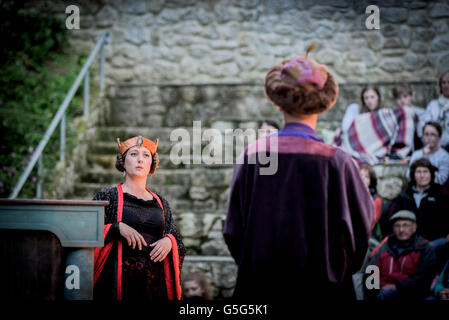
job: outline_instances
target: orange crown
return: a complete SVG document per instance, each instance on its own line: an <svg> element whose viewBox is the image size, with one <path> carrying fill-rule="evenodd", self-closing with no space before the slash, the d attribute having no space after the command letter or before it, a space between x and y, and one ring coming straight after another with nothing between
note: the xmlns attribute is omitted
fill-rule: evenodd
<svg viewBox="0 0 449 320"><path fill-rule="evenodd" d="M120 144L120 140L121 139L117 138L117 142L119 150L122 155L129 149L132 147L137 146L142 146L146 148L150 151L152 155L154 155L157 149L159 141L159 139L157 139L156 143L155 143L149 139L146 138L141 136L137 136L127 140Z"/></svg>

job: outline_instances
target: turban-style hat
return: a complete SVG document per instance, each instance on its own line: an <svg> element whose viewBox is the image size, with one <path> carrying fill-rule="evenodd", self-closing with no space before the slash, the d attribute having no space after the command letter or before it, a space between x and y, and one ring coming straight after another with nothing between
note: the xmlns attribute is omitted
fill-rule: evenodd
<svg viewBox="0 0 449 320"><path fill-rule="evenodd" d="M267 74L265 80L265 93L269 100L286 112L293 115L306 115L323 113L332 107L335 103L338 96L338 85L334 78L327 70L326 66L318 63L307 57L309 52L317 46L313 43L307 50L306 56L298 56L280 63L272 68Z"/></svg>

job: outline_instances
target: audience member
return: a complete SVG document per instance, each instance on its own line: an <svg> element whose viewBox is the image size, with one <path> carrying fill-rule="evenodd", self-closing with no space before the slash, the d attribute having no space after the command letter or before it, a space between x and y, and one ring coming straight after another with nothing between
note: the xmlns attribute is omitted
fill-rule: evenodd
<svg viewBox="0 0 449 320"><path fill-rule="evenodd" d="M362 104L361 106L356 103L353 103L348 106L342 121L342 131L347 132L354 120L359 114L373 112L378 110L383 107L380 92L378 88L374 86L368 85L362 90L361 95L361 100Z"/></svg>
<svg viewBox="0 0 449 320"><path fill-rule="evenodd" d="M258 139L263 138L273 133L274 133L278 132L280 128L278 124L274 121L270 120L261 120L263 121L259 121L258 132Z"/></svg>
<svg viewBox="0 0 449 320"><path fill-rule="evenodd" d="M367 265L374 265L379 268L380 282L380 289L376 289L366 290L366 297L381 300L422 299L429 295L429 290L434 270L434 266L436 261L434 249L420 236L416 234L417 226L415 214L412 211L402 210L393 215L390 219L390 223L393 228L393 232L374 255Z"/></svg>
<svg viewBox="0 0 449 320"><path fill-rule="evenodd" d="M385 215L381 217L381 224L383 233L387 234L391 233L391 229L388 225L388 219L396 212L402 210L409 210L416 214L418 225L418 234L430 242L437 249L447 242L446 238L449 232L447 200L442 194L442 187L434 182L435 168L428 159L424 158L413 162L410 168L410 181L405 190L398 195L391 203Z"/></svg>
<svg viewBox="0 0 449 320"><path fill-rule="evenodd" d="M449 153L441 147L441 143L440 142L442 133L442 129L439 123L435 122L427 122L424 127L423 140L424 146L421 150L416 150L412 155L410 159L410 163L422 158L428 158L432 165L438 169L435 175L435 182L442 185L448 180L449 174ZM407 172L407 176L409 177L409 172Z"/></svg>
<svg viewBox="0 0 449 320"><path fill-rule="evenodd" d="M413 96L413 92L411 86L405 83L401 84L395 85L392 91L393 98L395 99L397 109L398 108L408 108L413 111L416 116L416 134L418 138L421 138L423 133L422 131L424 124L426 109L412 105ZM415 150L419 142L419 148L421 144L417 138L415 144Z"/></svg>
<svg viewBox="0 0 449 320"><path fill-rule="evenodd" d="M184 300L212 300L212 292L210 282L204 273L199 270L192 270L183 277L183 285L182 287Z"/></svg>
<svg viewBox="0 0 449 320"><path fill-rule="evenodd" d="M439 81L440 96L436 99L429 102L426 109L426 121L434 121L439 122L443 129L442 131L441 142L442 147L448 151L449 151L449 71L447 71L440 76Z"/></svg>
<svg viewBox="0 0 449 320"><path fill-rule="evenodd" d="M376 174L374 170L370 165L366 164L360 165L360 170L363 180L365 184L369 190L374 202L375 207L374 226L373 235L376 239L381 240L380 225L379 227L378 222L381 216L382 210L382 200L377 193L377 178Z"/></svg>

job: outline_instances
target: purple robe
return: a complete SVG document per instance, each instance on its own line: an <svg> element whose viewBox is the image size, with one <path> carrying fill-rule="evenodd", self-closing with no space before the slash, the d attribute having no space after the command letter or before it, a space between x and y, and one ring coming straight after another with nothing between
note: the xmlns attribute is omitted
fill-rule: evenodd
<svg viewBox="0 0 449 320"><path fill-rule="evenodd" d="M374 220L374 205L369 192L363 182L358 168L350 156L341 150L323 143L307 125L289 123L283 130L271 135L262 143L253 142L245 149L235 167L229 195L228 210L223 233L225 241L238 266L238 274L234 294L235 298L251 297L278 298L342 299L355 297L351 275L359 270L364 260ZM277 155L277 171L271 175L262 175L260 169L269 166L257 158L262 154ZM269 143L277 140L277 153Z"/></svg>

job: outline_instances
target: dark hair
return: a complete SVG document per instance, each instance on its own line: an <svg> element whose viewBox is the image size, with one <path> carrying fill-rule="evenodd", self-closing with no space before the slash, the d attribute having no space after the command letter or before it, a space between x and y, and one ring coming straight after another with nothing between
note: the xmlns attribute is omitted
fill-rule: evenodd
<svg viewBox="0 0 449 320"><path fill-rule="evenodd" d="M442 94L442 82L444 77L449 76L449 70L445 71L447 72L442 73L440 77L439 78L439 84L440 94Z"/></svg>
<svg viewBox="0 0 449 320"><path fill-rule="evenodd" d="M431 163L427 158L422 158L417 160L416 160L411 164L410 169L410 186L412 186L416 185L415 174L416 169L419 167L423 167L428 168L431 174L431 180L430 184L432 184L434 180L435 176L435 172L439 169L434 166Z"/></svg>
<svg viewBox="0 0 449 320"><path fill-rule="evenodd" d="M375 172L373 168L368 164L361 164L360 167L360 171L363 169L367 170L369 174L370 180L370 182L369 189L373 189L377 194L377 177Z"/></svg>
<svg viewBox="0 0 449 320"><path fill-rule="evenodd" d="M275 121L271 120L260 120L258 123L258 128L262 128L261 127L265 122L268 126L269 125L277 129L278 131L280 128L279 126Z"/></svg>
<svg viewBox="0 0 449 320"><path fill-rule="evenodd" d="M195 270L188 271L190 272L183 276L183 283L190 281L194 281L202 288L204 292L202 297L206 300L211 300L212 298L212 291L209 279L206 276L202 271L194 269Z"/></svg>
<svg viewBox="0 0 449 320"><path fill-rule="evenodd" d="M379 89L375 86L371 85L369 85L364 88L363 89L361 93L361 98L362 104L360 109L360 113L364 113L371 112L366 105L364 99L364 95L366 91L373 90L377 94L378 98L378 103L375 110L373 111L376 111L382 108L383 108L382 101Z"/></svg>
<svg viewBox="0 0 449 320"><path fill-rule="evenodd" d="M123 155L119 153L120 154L117 154L115 166L117 170L121 172L125 172L124 163L125 165L125 160L127 153L130 150L128 149ZM150 176L154 174L159 165L159 161L158 154L156 151L153 156L152 154L152 162L149 174Z"/></svg>
<svg viewBox="0 0 449 320"><path fill-rule="evenodd" d="M399 98L401 94L406 93L410 95L412 95L413 92L412 91L411 86L405 83L400 83L402 84L395 85L392 91L393 97L394 99L398 99Z"/></svg>
<svg viewBox="0 0 449 320"><path fill-rule="evenodd" d="M427 121L423 127L423 135L424 133L425 127L428 126L433 126L437 131L440 138L441 138L442 134L442 129L441 125L437 122L433 121L428 121L428 123Z"/></svg>

